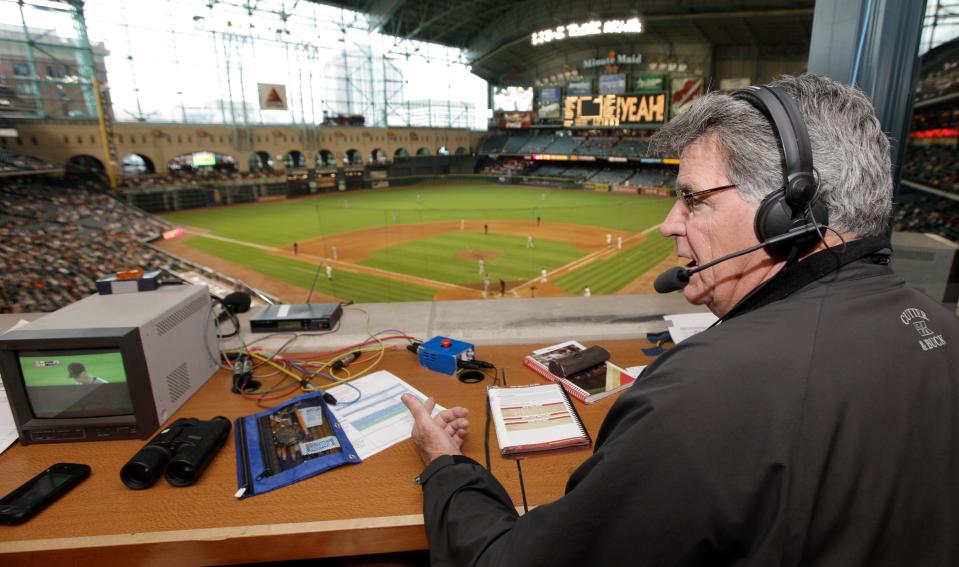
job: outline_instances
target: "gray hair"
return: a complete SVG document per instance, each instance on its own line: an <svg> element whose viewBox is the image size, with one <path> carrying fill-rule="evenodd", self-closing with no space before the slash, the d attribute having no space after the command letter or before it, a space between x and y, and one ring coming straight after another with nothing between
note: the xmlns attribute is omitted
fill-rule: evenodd
<svg viewBox="0 0 959 567"><path fill-rule="evenodd" d="M813 163L820 176L819 196L828 209L830 226L840 232L850 232L861 237L882 235L886 230L892 207L892 182L889 141L883 131L870 100L860 91L823 76L809 74L798 77L783 76L770 84L782 88L795 100L803 115L813 151ZM656 152L677 155L702 137L714 135L718 149L726 164L727 175L747 202L757 203L774 190L780 190L784 184L784 159L771 123L749 103L716 93L710 93L698 99L653 137L652 146Z"/></svg>

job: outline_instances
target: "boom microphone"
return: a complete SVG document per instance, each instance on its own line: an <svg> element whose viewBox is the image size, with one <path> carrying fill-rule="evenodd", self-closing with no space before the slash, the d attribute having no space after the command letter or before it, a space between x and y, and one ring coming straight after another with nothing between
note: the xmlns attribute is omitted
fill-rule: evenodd
<svg viewBox="0 0 959 567"><path fill-rule="evenodd" d="M807 224L794 230L769 239L750 247L724 256L700 266L690 269L679 267L674 267L659 275L654 282L654 289L659 293L667 293L683 289L688 283L691 276L699 272L731 259L747 254L756 250L797 238L811 232L819 230L820 225L814 224Z"/></svg>

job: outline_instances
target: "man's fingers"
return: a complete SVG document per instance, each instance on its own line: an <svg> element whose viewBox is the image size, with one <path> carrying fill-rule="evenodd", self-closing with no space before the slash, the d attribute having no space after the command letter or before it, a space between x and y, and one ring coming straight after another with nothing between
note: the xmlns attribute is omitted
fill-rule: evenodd
<svg viewBox="0 0 959 567"><path fill-rule="evenodd" d="M416 397L408 393L406 393L401 396L401 400L409 410L413 416L415 420L419 421L422 419L429 419L433 407L436 403L431 399L426 400L430 407L428 407L421 402Z"/></svg>

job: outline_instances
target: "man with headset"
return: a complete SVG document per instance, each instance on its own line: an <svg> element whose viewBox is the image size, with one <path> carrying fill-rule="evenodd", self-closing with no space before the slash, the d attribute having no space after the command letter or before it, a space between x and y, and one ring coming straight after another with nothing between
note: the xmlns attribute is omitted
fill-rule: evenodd
<svg viewBox="0 0 959 567"><path fill-rule="evenodd" d="M665 273L656 284L661 291L681 289L690 303L708 305L721 322L661 355L611 408L596 439L595 452L572 474L564 497L519 517L506 491L481 466L459 453L469 425L463 407L428 416L433 404L403 397L416 419L412 435L427 467L417 479L423 485L425 519L434 563L454 565L957 565L959 554L959 320L933 300L906 287L890 270L887 231L892 195L889 144L865 95L824 77L806 75L726 95L706 94L656 136L658 147L682 157L677 186L680 197L660 228L664 235L675 238L677 255L690 260L686 268Z"/></svg>

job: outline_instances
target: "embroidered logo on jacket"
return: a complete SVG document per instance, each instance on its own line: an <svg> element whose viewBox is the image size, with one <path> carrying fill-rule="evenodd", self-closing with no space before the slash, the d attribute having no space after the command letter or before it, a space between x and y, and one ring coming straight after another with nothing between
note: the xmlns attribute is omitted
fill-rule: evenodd
<svg viewBox="0 0 959 567"><path fill-rule="evenodd" d="M928 326L929 320L925 312L917 308L908 308L901 313L900 319L904 325L912 325L918 334L920 338L918 342L923 351L928 351L943 346L945 346L946 342L941 334L937 334Z"/></svg>

